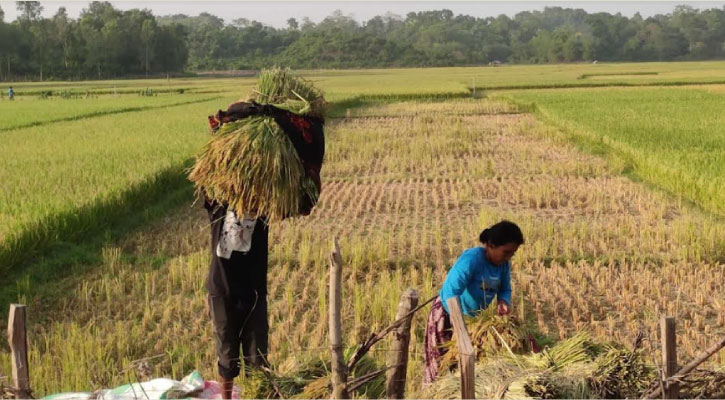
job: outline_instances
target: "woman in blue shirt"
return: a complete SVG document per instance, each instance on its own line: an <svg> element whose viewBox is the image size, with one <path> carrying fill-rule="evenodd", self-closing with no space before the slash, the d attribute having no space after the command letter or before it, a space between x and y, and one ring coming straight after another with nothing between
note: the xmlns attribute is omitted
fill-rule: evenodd
<svg viewBox="0 0 725 400"><path fill-rule="evenodd" d="M425 336L425 364L424 383L430 383L437 377L441 357L446 351L440 346L452 338L452 330L447 302L448 298L459 297L462 311L465 315L474 316L479 310L484 309L496 298L499 316L510 314L511 289L510 278L510 260L524 241L523 235L519 227L512 222L504 220L482 231L479 238L483 246L465 250L450 270L442 287L439 298L434 302L428 318Z"/></svg>

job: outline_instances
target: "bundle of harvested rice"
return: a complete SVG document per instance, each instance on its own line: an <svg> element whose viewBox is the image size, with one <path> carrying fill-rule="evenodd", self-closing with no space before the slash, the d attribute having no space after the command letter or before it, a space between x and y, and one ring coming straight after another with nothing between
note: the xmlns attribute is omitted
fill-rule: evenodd
<svg viewBox="0 0 725 400"><path fill-rule="evenodd" d="M484 362L476 363L475 374L476 383L475 388L476 398L501 398L506 391L508 387L509 382L519 377L535 372L523 368L508 358L489 358ZM460 370L449 371L439 376L432 384L424 386L421 392L413 394L411 398L430 398L443 399L460 398L461 392L461 385Z"/></svg>
<svg viewBox="0 0 725 400"><path fill-rule="evenodd" d="M549 399L556 398L559 394L557 388L553 387L550 377L544 377L544 373L537 373L530 375L517 378L509 384L504 397L506 399L535 399L539 398L544 399Z"/></svg>
<svg viewBox="0 0 725 400"><path fill-rule="evenodd" d="M296 364L293 369L282 373L270 370L250 369L242 381L242 389L246 398L283 398L312 399L329 398L332 392L331 387L331 363L316 356L302 361ZM384 396L385 388L385 378L383 374L362 385L356 392L356 397L367 398L380 398ZM356 365L349 377L350 381L382 369L370 357L364 356ZM348 356L352 354L352 350L345 352Z"/></svg>
<svg viewBox="0 0 725 400"><path fill-rule="evenodd" d="M544 369L551 369L555 370L576 363L591 362L602 352L603 348L592 341L590 334L586 331L581 331L571 337L558 343L554 346L550 348L546 348L539 353L525 358L533 366Z"/></svg>
<svg viewBox="0 0 725 400"><path fill-rule="evenodd" d="M718 399L725 399L725 372L721 371L710 371L697 369L679 380L680 386L680 398Z"/></svg>
<svg viewBox="0 0 725 400"><path fill-rule="evenodd" d="M475 374L476 396L480 398L529 399L578 398L641 398L658 378L653 366L646 364L642 349L630 350L615 344L601 345L593 342L586 332L580 333L537 354L515 354L507 349L499 349L498 355L493 352L476 363ZM696 371L680 379L680 393L682 398L725 398L725 371ZM421 392L413 394L413 397L433 398L459 398L461 391L459 370L443 372L436 381L424 387Z"/></svg>
<svg viewBox="0 0 725 400"><path fill-rule="evenodd" d="M241 381L241 389L245 396L251 398L287 398L294 394L303 390L308 381L298 376L293 375L289 376L283 376L273 371L265 371L255 368L248 370Z"/></svg>
<svg viewBox="0 0 725 400"><path fill-rule="evenodd" d="M322 92L318 89L309 81L297 76L288 68L274 68L263 70L260 75L256 86L252 89L252 93L249 99L264 104L272 104L278 107L299 115L308 115L318 117L324 117L327 104L324 99Z"/></svg>
<svg viewBox="0 0 725 400"><path fill-rule="evenodd" d="M649 388L656 378L655 370L645 362L642 350L631 350L610 345L603 354L595 360L596 368L589 381L589 385L598 398L630 398L641 397L645 391Z"/></svg>
<svg viewBox="0 0 725 400"><path fill-rule="evenodd" d="M519 354L526 353L532 351L531 339L534 334L533 329L522 324L514 317L497 315L495 305L493 301L490 306L473 317L465 317L465 323L475 351L477 361L481 361L487 357L498 354L503 350ZM443 345L448 351L442 356L440 367L441 372L449 370L456 365L459 357L459 350L456 336L454 335L452 340Z"/></svg>
<svg viewBox="0 0 725 400"><path fill-rule="evenodd" d="M307 384L302 392L293 397L297 399L314 399L329 398L332 393L332 383L330 373L324 375L314 380ZM385 393L385 375L383 374L374 378L357 389L355 393L355 397L360 398L382 398ZM348 379L349 382L382 369L373 359L366 355L359 360ZM349 348L345 353L346 363L352 355L355 349ZM329 362L325 362L325 367L328 372L331 366Z"/></svg>
<svg viewBox="0 0 725 400"><path fill-rule="evenodd" d="M590 391L587 379L591 376L594 366L593 360L598 350L586 332L582 332L540 353L536 354L513 354L506 349L499 349L498 354L492 352L476 364L476 397L491 398L588 398ZM425 388L421 396L431 398L452 398L460 395L460 376L457 371L444 374L432 384Z"/></svg>
<svg viewBox="0 0 725 400"><path fill-rule="evenodd" d="M582 331L550 348L544 349L541 353L522 356L516 356L518 364L540 372L522 376L511 382L506 393L506 398L587 398L589 394L587 379L593 369L592 362L598 353L599 349L592 341L588 332Z"/></svg>
<svg viewBox="0 0 725 400"><path fill-rule="evenodd" d="M574 379L564 379L560 373L555 374L551 372L547 371L545 372L521 377L511 382L504 396L505 399L550 399L573 398L587 398L588 396L586 385L581 385Z"/></svg>
<svg viewBox="0 0 725 400"><path fill-rule="evenodd" d="M523 376L516 379L509 385L504 397L507 399L520 399L524 398L537 399L553 399L555 398L564 399L568 398L575 399L591 398L591 392L586 380L592 373L592 364L584 362L577 362L555 370L545 370L542 372Z"/></svg>
<svg viewBox="0 0 725 400"><path fill-rule="evenodd" d="M297 399L315 399L330 398L331 388L332 383L330 376L325 376L314 380L307 384L300 393L294 395L290 398Z"/></svg>
<svg viewBox="0 0 725 400"><path fill-rule="evenodd" d="M587 368L587 363L576 363L570 366L562 368L556 371L522 368L510 359L502 359L490 358L487 362L476 364L476 398L497 398L514 399L591 398L591 393L586 381L591 373L591 368ZM459 371L455 371L442 376L432 384L423 389L422 393L413 397L432 398L459 398L461 392Z"/></svg>
<svg viewBox="0 0 725 400"><path fill-rule="evenodd" d="M299 215L301 204L307 201L316 202L319 195L317 187L312 178L308 176L291 140L272 116L254 115L243 119L223 125L206 146L190 172L189 179L195 183L198 194L227 206L238 215L265 216L271 221ZM302 115L323 116L325 103L321 92L309 82L293 75L289 70L276 68L262 71L251 98Z"/></svg>

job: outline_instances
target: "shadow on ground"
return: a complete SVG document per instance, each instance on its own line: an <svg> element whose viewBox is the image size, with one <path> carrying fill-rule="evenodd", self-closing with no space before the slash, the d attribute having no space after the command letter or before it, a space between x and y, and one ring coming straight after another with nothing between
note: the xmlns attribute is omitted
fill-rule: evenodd
<svg viewBox="0 0 725 400"><path fill-rule="evenodd" d="M44 292L48 285L70 276L85 273L100 262L103 247L118 240L130 232L173 213L179 206L192 204L193 198L193 185L187 179L186 169L192 160L188 160L183 163L169 167L114 196L107 197L76 209L47 217L27 227L21 232L5 241L0 249L0 275L4 276L0 283L0 305L15 302L20 298ZM3 307L0 311L0 317L5 316L8 310Z"/></svg>

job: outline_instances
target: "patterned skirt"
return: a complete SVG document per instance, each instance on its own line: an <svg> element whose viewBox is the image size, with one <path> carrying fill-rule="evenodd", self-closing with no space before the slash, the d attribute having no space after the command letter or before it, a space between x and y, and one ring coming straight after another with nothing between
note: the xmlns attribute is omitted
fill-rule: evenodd
<svg viewBox="0 0 725 400"><path fill-rule="evenodd" d="M448 351L441 346L451 340L453 335L452 326L448 315L444 308L440 297L438 297L433 304L427 320L425 335L424 362L424 368L423 384L431 384L437 377L439 370L441 357Z"/></svg>

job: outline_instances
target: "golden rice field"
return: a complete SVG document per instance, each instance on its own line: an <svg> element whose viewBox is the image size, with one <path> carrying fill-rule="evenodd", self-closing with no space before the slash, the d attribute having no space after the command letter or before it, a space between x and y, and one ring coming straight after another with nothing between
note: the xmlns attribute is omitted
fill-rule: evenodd
<svg viewBox="0 0 725 400"><path fill-rule="evenodd" d="M590 330L595 338L630 343L640 329L653 360L659 360L658 322L662 313L678 317L679 360L686 360L725 333L725 220L711 208L698 206L672 189L631 173L631 163L592 152L572 137L577 133L552 123L522 104L534 98L464 98L465 84L430 98L410 84L409 95L385 99L383 87L376 88L379 97L344 103L358 94L354 87L334 86L352 73L318 73L321 86L343 105L326 125L327 149L321 201L310 216L271 226L269 294L271 363L283 373L311 356L327 352L327 258L332 237L339 237L343 255L343 327L345 344L352 347L393 320L400 294L409 286L417 290L422 301L438 292L448 269L463 250L476 245L479 230L505 217L520 224L527 240L513 260L513 306L553 339L565 338L580 330ZM79 225L98 238L75 237L82 244L65 243L57 259L48 256L25 269L14 266L11 283L0 283L0 294L29 305L31 383L37 395L110 387L136 380L131 361L153 356L151 376L181 378L195 368L211 379L215 374L214 344L205 306L204 278L208 267L208 220L201 204L193 204L190 184L173 178L153 196L131 195L134 206L112 220L107 231ZM144 121L160 121L157 110L123 112L91 118L107 130L88 131L88 119L58 122L0 133L0 141L11 144L7 136L26 134L44 144L37 152L21 141L27 159L47 155L46 169L85 161L80 172L66 169L71 176L93 176L72 190L60 190L53 207L72 214L75 200L112 196L125 186L155 188L145 180L165 168L179 168L205 143L204 118L238 96L224 89L221 99L183 105L166 104L162 111L188 123L161 122L146 130ZM91 158L81 147L70 152L77 160L51 155L51 135L61 131L71 136L57 145L70 148L73 140L99 144L118 134L118 156L110 145L101 158ZM413 320L408 392L420 389L425 308ZM29 182L47 188L45 194L23 192L22 174L9 174L18 182L4 187L42 204L53 183ZM4 340L0 352L0 377L9 375L10 360ZM126 223L124 215L144 213L145 219L116 232L112 226ZM375 359L386 360L387 341L372 348ZM453 70L437 81L433 75L431 86L443 88ZM92 161L106 158L106 167L96 170ZM45 213L19 214L31 222ZM575 77L585 72L574 66L566 73ZM725 352L710 362L725 366ZM716 145L722 128L712 127ZM626 142L626 124L617 131ZM718 91L722 86L706 85L707 90ZM550 113L567 116L555 106ZM17 204L17 198L7 198L5 204ZM719 72L720 63L706 66Z"/></svg>

